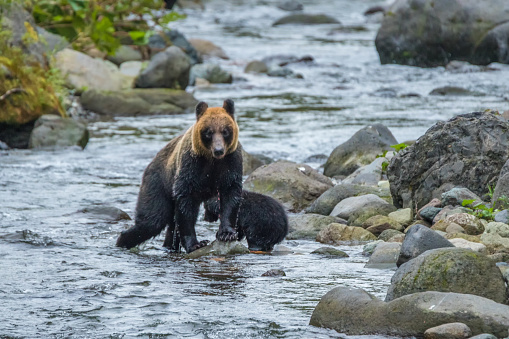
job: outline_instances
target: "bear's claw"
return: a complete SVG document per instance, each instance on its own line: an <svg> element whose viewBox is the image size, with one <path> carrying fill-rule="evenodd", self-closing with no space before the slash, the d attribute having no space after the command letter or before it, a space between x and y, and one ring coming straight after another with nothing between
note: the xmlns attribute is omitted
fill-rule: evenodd
<svg viewBox="0 0 509 339"><path fill-rule="evenodd" d="M200 248L207 246L209 242L209 240L203 240L194 245L189 249L190 250L185 252L190 253Z"/></svg>
<svg viewBox="0 0 509 339"><path fill-rule="evenodd" d="M225 232L219 233L219 231L216 235L216 239L220 241L226 242L230 242L238 240L238 233L236 232Z"/></svg>

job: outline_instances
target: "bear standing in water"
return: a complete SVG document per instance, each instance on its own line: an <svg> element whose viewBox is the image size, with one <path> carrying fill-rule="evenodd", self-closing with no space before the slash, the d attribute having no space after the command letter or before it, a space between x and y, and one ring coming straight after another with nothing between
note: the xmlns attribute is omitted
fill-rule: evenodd
<svg viewBox="0 0 509 339"><path fill-rule="evenodd" d="M288 223L288 219L284 207L276 200L268 196L261 194L247 191L243 191L241 204L237 221L239 236L239 241L245 236L247 240L249 249L253 251L271 251L275 244L282 242L288 233L289 228ZM217 221L220 214L220 201L215 197L204 203L205 211L204 221L212 222Z"/></svg>
<svg viewBox="0 0 509 339"><path fill-rule="evenodd" d="M220 226L215 238L221 241L237 241L238 235L235 223L240 204L242 191L242 158L241 147L238 141L238 127L234 117L234 102L228 99L224 101L223 107L208 108L207 103L201 102L196 106L196 123L182 135L170 141L156 156L144 172L136 209L135 225L121 234L116 242L118 247L131 248L159 234L168 225L166 236L163 246L175 251L179 250L179 244L173 240L180 238L181 244L188 253L206 245L208 241L198 241L196 237L195 226L201 203L213 197L220 197ZM178 229L179 237L173 236Z"/></svg>

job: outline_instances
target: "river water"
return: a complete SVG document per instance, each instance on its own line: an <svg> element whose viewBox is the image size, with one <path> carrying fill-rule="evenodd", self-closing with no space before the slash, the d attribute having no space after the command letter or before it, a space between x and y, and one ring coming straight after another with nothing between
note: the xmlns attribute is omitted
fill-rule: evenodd
<svg viewBox="0 0 509 339"><path fill-rule="evenodd" d="M294 253L277 255L251 254L233 257L190 260L163 251L161 236L145 244L136 253L113 246L120 231L132 225L132 221L113 221L104 216L79 211L94 206L115 206L133 216L142 172L156 153L169 140L193 123L193 113L177 116L126 118L90 123L91 139L84 152L76 148L39 151L23 150L1 151L0 163L0 337L83 337L288 338L332 338L345 337L334 331L310 327L308 323L312 312L321 296L335 286L360 287L381 298L385 296L393 270L364 269L367 258L362 256L362 246L337 246L349 254L350 258L332 259L309 254L321 244L305 240L283 242ZM223 47L231 60L214 60L235 75L234 84L192 89L196 98L215 106L230 97L236 102L241 141L248 152L263 154L273 158L300 161L313 154L327 154L363 126L377 122L387 125L399 141L414 139L423 134L434 122L447 119L457 114L490 108L502 111L508 109L509 69L502 65L494 65L495 72L451 73L442 68L424 69L380 64L373 42L379 23L361 15L368 7L385 3L377 0L302 1L307 13L326 13L337 18L343 25L297 26L270 26L274 21L286 13L276 8L276 0L214 1L207 2L205 11L186 10L189 18L171 25L190 37L208 39ZM303 79L270 78L264 75L243 74L246 62L275 54L310 55L316 60L313 64L294 64L288 67L303 75ZM447 85L460 86L480 94L457 97L428 96L432 89ZM197 228L199 238L213 239L217 226L199 220ZM271 268L282 268L287 277L273 278L260 276Z"/></svg>

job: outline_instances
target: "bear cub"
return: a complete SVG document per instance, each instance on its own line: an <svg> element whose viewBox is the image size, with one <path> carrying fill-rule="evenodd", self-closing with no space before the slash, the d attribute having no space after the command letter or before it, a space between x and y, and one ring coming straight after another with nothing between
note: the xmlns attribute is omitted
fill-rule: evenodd
<svg viewBox="0 0 509 339"><path fill-rule="evenodd" d="M282 242L288 233L288 220L286 212L283 206L276 200L268 196L243 190L242 195L242 200L237 220L238 232L240 241L245 236L247 240L249 249L253 251L271 251L275 244ZM204 203L205 211L204 220L211 222L217 221L220 214L220 201L215 197Z"/></svg>
<svg viewBox="0 0 509 339"><path fill-rule="evenodd" d="M131 248L161 233L164 228L168 226L163 246L175 251L179 251L179 242L188 253L206 245L208 241L197 241L195 227L201 203L213 197L219 197L221 202L219 207L220 223L216 238L222 241L235 241L238 237L235 221L240 205L242 190L242 158L241 147L238 141L239 129L234 117L234 102L229 99L224 101L223 107L209 108L205 102L200 102L196 107L196 123L183 134L171 140L156 156L144 171L136 208L135 225L119 235L116 245L120 247Z"/></svg>

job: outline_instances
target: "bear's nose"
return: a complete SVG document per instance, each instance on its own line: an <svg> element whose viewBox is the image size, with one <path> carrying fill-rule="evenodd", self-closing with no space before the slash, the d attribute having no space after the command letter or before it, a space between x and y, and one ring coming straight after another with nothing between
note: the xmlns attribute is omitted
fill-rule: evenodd
<svg viewBox="0 0 509 339"><path fill-rule="evenodd" d="M214 156L218 157L223 155L224 153L224 148L215 148L214 151Z"/></svg>

